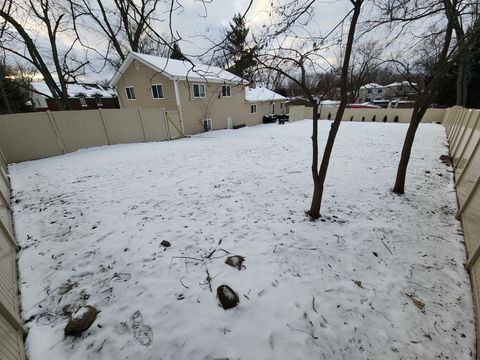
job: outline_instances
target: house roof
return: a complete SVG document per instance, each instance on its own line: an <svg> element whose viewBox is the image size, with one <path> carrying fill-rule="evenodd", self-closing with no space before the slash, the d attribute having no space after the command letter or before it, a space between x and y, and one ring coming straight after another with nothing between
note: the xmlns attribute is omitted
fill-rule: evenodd
<svg viewBox="0 0 480 360"><path fill-rule="evenodd" d="M411 83L408 81L404 81L400 82L395 82L387 85L384 87L390 87L403 86L407 86L411 84L411 85L416 86L417 84L413 82Z"/></svg>
<svg viewBox="0 0 480 360"><path fill-rule="evenodd" d="M245 100L248 102L261 102L279 100L288 100L285 97L270 90L264 87L258 86L254 88L246 87L245 90Z"/></svg>
<svg viewBox="0 0 480 360"><path fill-rule="evenodd" d="M68 83L67 86L67 90L69 97L77 97L80 95L87 97L92 97L96 96L109 97L115 96L115 91L110 88L105 88L100 85L94 84ZM48 97L52 97L52 94L46 83L43 81L37 81L35 82L31 82L31 86L33 89L35 91L45 95Z"/></svg>
<svg viewBox="0 0 480 360"><path fill-rule="evenodd" d="M368 83L370 84L366 84L361 87L362 88L368 89L377 88L383 88L383 86L379 84L375 83Z"/></svg>
<svg viewBox="0 0 480 360"><path fill-rule="evenodd" d="M190 80L217 82L242 83L246 84L247 81L225 70L218 67L178 60L152 55L148 55L135 52L130 52L127 57L113 77L110 82L110 86L115 86L124 72L126 71L131 63L136 60L163 74L171 79Z"/></svg>

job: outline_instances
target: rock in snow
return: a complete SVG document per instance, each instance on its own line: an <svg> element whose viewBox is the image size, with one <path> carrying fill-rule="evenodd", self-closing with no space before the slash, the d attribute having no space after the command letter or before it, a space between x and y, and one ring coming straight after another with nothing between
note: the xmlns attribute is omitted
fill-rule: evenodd
<svg viewBox="0 0 480 360"><path fill-rule="evenodd" d="M236 255L227 257L225 262L226 264L236 268L240 271L242 269L242 265L245 260L245 258L239 255Z"/></svg>
<svg viewBox="0 0 480 360"><path fill-rule="evenodd" d="M238 305L239 301L239 298L235 291L227 285L220 285L217 289L217 295L222 306L225 310L230 309Z"/></svg>
<svg viewBox="0 0 480 360"><path fill-rule="evenodd" d="M171 243L169 241L163 240L161 243L162 246L166 247L170 247L171 245Z"/></svg>
<svg viewBox="0 0 480 360"><path fill-rule="evenodd" d="M92 306L89 305L82 307L74 313L72 314L70 319L65 328L64 332L66 336L72 335L73 336L78 336L82 334L86 330L90 327L95 320L98 313L97 309Z"/></svg>

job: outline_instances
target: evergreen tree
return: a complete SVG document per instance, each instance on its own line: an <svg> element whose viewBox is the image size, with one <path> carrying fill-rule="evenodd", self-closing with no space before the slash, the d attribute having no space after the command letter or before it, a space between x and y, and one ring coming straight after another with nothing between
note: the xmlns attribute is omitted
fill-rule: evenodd
<svg viewBox="0 0 480 360"><path fill-rule="evenodd" d="M175 42L172 47L172 49L170 53L170 57L171 59L182 60L182 61L187 59L186 58L180 48L180 47L177 42Z"/></svg>
<svg viewBox="0 0 480 360"><path fill-rule="evenodd" d="M249 80L253 80L253 72L254 68L257 63L255 59L256 54L259 49L258 46L249 46L247 39L249 33L249 29L246 26L244 18L239 13L233 17L233 23L230 23L230 28L226 33L226 37L225 48L224 48L227 67L228 71L244 79Z"/></svg>
<svg viewBox="0 0 480 360"><path fill-rule="evenodd" d="M23 112L32 111L26 104L28 94L25 88L28 86L23 81L16 78L12 69L0 60L0 114L5 114Z"/></svg>

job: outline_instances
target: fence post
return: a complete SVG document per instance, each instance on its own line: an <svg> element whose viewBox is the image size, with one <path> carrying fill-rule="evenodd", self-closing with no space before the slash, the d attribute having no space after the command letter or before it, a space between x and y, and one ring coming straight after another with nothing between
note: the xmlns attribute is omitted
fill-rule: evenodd
<svg viewBox="0 0 480 360"><path fill-rule="evenodd" d="M141 108L138 108L138 113L141 126L143 135L144 137L144 142L147 142L147 139L145 131L144 126L142 115L142 111Z"/></svg>
<svg viewBox="0 0 480 360"><path fill-rule="evenodd" d="M449 135L449 139L451 139L459 123L459 119L461 115L461 109L460 111L457 107L455 110L455 113L452 120L452 125L450 129Z"/></svg>
<svg viewBox="0 0 480 360"><path fill-rule="evenodd" d="M459 220L464 211L468 206L475 194L478 189L479 189L480 185L480 176L476 181L473 187L464 203L457 213L456 218Z"/></svg>
<svg viewBox="0 0 480 360"><path fill-rule="evenodd" d="M48 117L54 133L56 137L63 154L67 153L66 152L64 143L62 138L61 137L59 130L57 126L53 115L51 111L49 110L46 111Z"/></svg>
<svg viewBox="0 0 480 360"><path fill-rule="evenodd" d="M464 134L467 128L473 113L473 111L471 110L465 110L468 112L466 112L462 122L461 127L460 127L454 142L451 147L451 153L455 151L459 145Z"/></svg>
<svg viewBox="0 0 480 360"><path fill-rule="evenodd" d="M458 121L458 125L455 130L455 132L452 137L452 141L450 143L450 147L449 145L450 150L452 150L456 143L465 121L465 119L467 116L467 111L462 111L462 115L460 117Z"/></svg>
<svg viewBox="0 0 480 360"><path fill-rule="evenodd" d="M448 139L450 144L450 140L451 141L453 133L454 132L456 127L458 124L457 119L459 115L459 113L458 109L454 109L454 114L453 112L451 124L448 133Z"/></svg>
<svg viewBox="0 0 480 360"><path fill-rule="evenodd" d="M168 123L167 114L165 110L165 108L163 108L163 115L164 123L166 130L168 138L168 140L172 140Z"/></svg>
<svg viewBox="0 0 480 360"><path fill-rule="evenodd" d="M104 119L103 113L103 109L101 108L100 107L99 112L100 117L103 127L103 128L105 132L107 139L109 145L112 145L111 138L110 140L110 135L106 126Z"/></svg>
<svg viewBox="0 0 480 360"><path fill-rule="evenodd" d="M29 332L25 326L22 322L17 316L13 314L3 305L1 301L0 302L0 312L14 328L21 331L23 335L25 335Z"/></svg>
<svg viewBox="0 0 480 360"><path fill-rule="evenodd" d="M465 165L464 169L458 178L454 185L455 189L462 179L464 175L467 171L471 163L472 158L473 158L475 153L479 150L480 146L480 139L479 139L473 150L471 155L467 161Z"/></svg>
<svg viewBox="0 0 480 360"><path fill-rule="evenodd" d="M477 126L479 123L480 116L480 112L476 111L477 118L476 118L475 122L472 127L472 130L462 151L461 152L459 157L457 158L460 160L462 159L465 152L468 147L469 146L475 132L475 130ZM454 158L456 154L457 153L453 153L455 154L451 157Z"/></svg>
<svg viewBox="0 0 480 360"><path fill-rule="evenodd" d="M18 245L13 237L13 236L3 223L4 222L0 221L0 229L5 235L8 241L9 241L16 251L20 250Z"/></svg>

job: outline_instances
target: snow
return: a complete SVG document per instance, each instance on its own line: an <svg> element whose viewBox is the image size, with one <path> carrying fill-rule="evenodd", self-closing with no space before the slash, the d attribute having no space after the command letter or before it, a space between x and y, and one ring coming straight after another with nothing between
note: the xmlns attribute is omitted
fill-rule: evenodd
<svg viewBox="0 0 480 360"><path fill-rule="evenodd" d="M321 221L311 222L305 218L313 188L310 173L310 121L306 120L284 125L270 124L236 130L217 131L171 142L120 145L83 150L58 157L10 165L16 234L21 247L19 258L22 316L31 330L25 342L29 359L237 359L475 359L474 313L469 276L463 267L465 253L460 223L455 218L456 202L451 170L437 158L447 152L444 127L434 124L420 124L411 160L405 197L390 193L407 124L342 123L334 150L326 185ZM79 338L63 337L63 330L68 320L62 308L67 305L75 309L90 304L100 311L94 324ZM237 308L222 310L216 298L216 288L225 283L241 297ZM225 264L227 254L246 257L241 271ZM330 123L322 120L319 129L321 147L325 142ZM163 239L171 242L169 249L159 245Z"/></svg>
<svg viewBox="0 0 480 360"><path fill-rule="evenodd" d="M413 82L411 82L404 80L406 81L399 82L395 82L387 85L384 87L389 87L406 86L410 86L408 85L416 86L417 84Z"/></svg>
<svg viewBox="0 0 480 360"><path fill-rule="evenodd" d="M385 87L381 85L376 83L368 83L361 87L362 88L369 89L382 88Z"/></svg>
<svg viewBox="0 0 480 360"><path fill-rule="evenodd" d="M93 86L89 84L80 84L77 83L73 84L67 84L67 90L70 97L77 97L82 94L87 97L96 97L94 96L111 97L116 95L114 89L104 88L100 85ZM52 95L50 90L44 81L38 81L34 82L30 82L33 89L47 96L51 97Z"/></svg>
<svg viewBox="0 0 480 360"><path fill-rule="evenodd" d="M245 92L245 98L247 102L255 102L274 101L279 100L284 101L288 100L285 97L272 91L264 87L258 86L254 88L246 87Z"/></svg>

